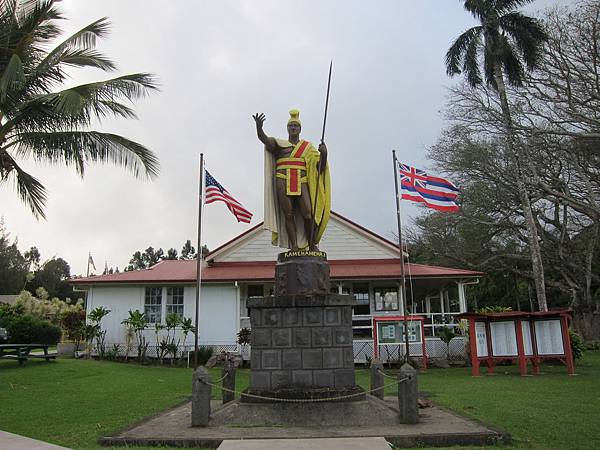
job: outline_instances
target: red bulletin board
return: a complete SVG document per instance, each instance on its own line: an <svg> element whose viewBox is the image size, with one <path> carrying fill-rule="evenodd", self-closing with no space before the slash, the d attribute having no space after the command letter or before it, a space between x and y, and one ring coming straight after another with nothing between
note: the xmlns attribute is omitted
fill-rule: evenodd
<svg viewBox="0 0 600 450"><path fill-rule="evenodd" d="M405 345L404 326L405 319L408 321L409 335L409 343L410 348L415 348L411 344L421 344L421 353L413 356L419 356L423 358L423 366L427 369L428 359L426 349L424 330L424 324L425 318L421 316L410 316L406 317L402 316L373 316L374 357L379 359L379 345L396 345L401 346Z"/></svg>
<svg viewBox="0 0 600 450"><path fill-rule="evenodd" d="M531 312L512 311L500 313L461 313L456 318L468 320L471 359L473 376L480 376L480 365L484 362L487 366L487 375L493 374L495 363L500 360L517 360L520 367L520 372L523 377L528 374L527 363L531 362L534 376L540 374L540 361L553 359L562 361L566 366L569 375L574 375L574 366L568 329L571 315L570 311Z"/></svg>

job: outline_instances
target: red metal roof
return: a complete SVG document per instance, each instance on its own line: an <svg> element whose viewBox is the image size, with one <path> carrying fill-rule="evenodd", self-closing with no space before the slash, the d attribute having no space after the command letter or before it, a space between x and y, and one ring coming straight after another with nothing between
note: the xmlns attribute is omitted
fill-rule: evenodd
<svg viewBox="0 0 600 450"><path fill-rule="evenodd" d="M149 269L114 274L71 279L70 283L80 285L124 283L156 283L175 282L192 283L196 281L196 260L164 260ZM270 281L274 279L274 272L275 262L257 262L222 262L209 266L205 263L202 269L202 281L207 282L248 281ZM398 279L400 275L399 259L367 259L365 260L335 260L329 261L332 279L375 279L379 278ZM417 264L405 264L406 274L416 278L441 278L474 277L482 276L483 272Z"/></svg>

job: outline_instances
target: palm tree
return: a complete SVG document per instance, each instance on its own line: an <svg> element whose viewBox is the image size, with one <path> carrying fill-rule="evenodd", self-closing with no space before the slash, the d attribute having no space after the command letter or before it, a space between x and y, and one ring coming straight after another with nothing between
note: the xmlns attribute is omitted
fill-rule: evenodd
<svg viewBox="0 0 600 450"><path fill-rule="evenodd" d="M515 10L519 7L530 3L534 0L464 0L464 8L478 20L481 24L467 30L456 39L446 54L446 67L448 75L453 76L464 72L467 82L473 87L483 84L483 80L479 62L483 61L483 76L487 85L496 90L499 95L505 131L507 152L515 164L517 171L517 186L528 231L533 273L539 307L543 311L547 310L544 275L537 229L524 180L521 149L516 145L512 118L507 97L505 79L513 86L521 86L525 77L525 71L534 69L537 65L541 47L548 37L540 22Z"/></svg>
<svg viewBox="0 0 600 450"><path fill-rule="evenodd" d="M99 19L69 37L52 50L48 51L48 45L57 39L62 32L57 22L65 18L54 4L54 0L0 0L0 184L12 181L21 200L29 207L36 218L43 217L47 193L41 182L22 168L16 160L24 159L73 167L82 178L87 164L91 162L110 162L130 170L134 176L152 178L158 174L158 158L147 148L122 136L98 131L87 130L93 120L112 116L135 118L135 113L127 103L145 96L158 87L155 78L151 74L137 73L59 90L67 78L67 68L96 68L105 71L115 70L116 64L95 49L97 39L107 35L109 23L106 18Z"/></svg>

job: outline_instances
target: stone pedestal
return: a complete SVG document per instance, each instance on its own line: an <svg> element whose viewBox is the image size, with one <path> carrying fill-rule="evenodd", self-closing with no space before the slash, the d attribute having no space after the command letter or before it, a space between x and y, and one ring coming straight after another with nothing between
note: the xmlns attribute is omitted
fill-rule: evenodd
<svg viewBox="0 0 600 450"><path fill-rule="evenodd" d="M248 299L252 332L251 341L251 378L248 392L268 397L291 398L330 398L362 392L355 382L354 360L352 336L352 307L354 300L351 295L329 294L329 270L324 254L316 256L311 268L310 255L299 256L300 261L280 257L276 274L284 274L277 277L277 292L288 292L284 295ZM242 400L246 402L258 400L243 396ZM365 397L355 396L349 400L359 400ZM323 274L320 278L313 274Z"/></svg>
<svg viewBox="0 0 600 450"><path fill-rule="evenodd" d="M326 259L326 252L290 251L278 255L278 261L275 270L275 283L274 296L326 294L329 293L330 282L329 281L329 266Z"/></svg>

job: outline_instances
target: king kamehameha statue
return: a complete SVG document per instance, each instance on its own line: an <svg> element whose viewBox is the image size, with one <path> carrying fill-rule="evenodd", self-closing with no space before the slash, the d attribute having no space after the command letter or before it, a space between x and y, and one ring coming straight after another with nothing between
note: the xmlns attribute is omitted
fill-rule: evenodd
<svg viewBox="0 0 600 450"><path fill-rule="evenodd" d="M295 251L302 250L318 251L317 245L326 228L330 212L330 179L327 161L327 147L322 140L317 150L309 141L300 139L301 123L298 110L292 109L287 125L288 139L277 139L266 135L263 129L265 115L261 113L254 114L258 138L264 145L265 150L264 215L264 228L272 231L272 243L277 246Z"/></svg>
<svg viewBox="0 0 600 450"><path fill-rule="evenodd" d="M322 136L318 149L309 142L300 138L301 124L299 110L292 109L287 123L288 139L277 139L266 135L263 129L265 115L261 113L253 115L259 140L264 144L265 166L265 181L264 228L272 231L272 244L289 250L277 255L273 295L248 299L247 306L250 311L252 357L250 384L247 392L255 397L241 396L244 403L260 398L312 399L317 398L358 399L365 394L355 383L352 335L352 308L354 301L352 296L331 293L330 270L326 254L317 248L328 222L330 211L330 179L327 161L328 154L324 139L328 100L326 103ZM331 77L331 64L327 99Z"/></svg>

